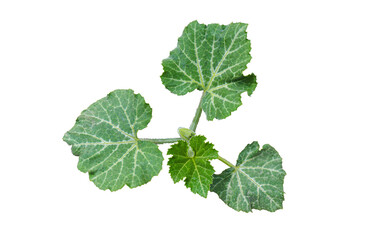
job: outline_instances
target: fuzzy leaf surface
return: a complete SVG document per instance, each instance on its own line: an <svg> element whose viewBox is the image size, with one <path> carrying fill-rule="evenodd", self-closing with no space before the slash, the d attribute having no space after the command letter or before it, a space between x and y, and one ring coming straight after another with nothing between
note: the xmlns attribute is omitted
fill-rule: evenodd
<svg viewBox="0 0 372 240"><path fill-rule="evenodd" d="M64 135L63 140L72 146L72 151L74 155L79 156L78 169L83 172L88 172L90 180L94 182L97 187L103 190L110 189L108 190L115 191L127 185L132 188L142 185L150 181L152 177L158 175L162 167L163 156L161 152L156 144L138 140L137 135L138 130L144 129L150 121L152 116L152 109L145 101L141 95L135 93L131 90L116 90L91 105L85 110L81 114L77 119L75 125Z"/></svg>
<svg viewBox="0 0 372 240"><path fill-rule="evenodd" d="M223 119L227 117L241 105L241 93L246 92L251 96L257 84L255 75L243 76L243 72L251 59L250 50L250 42L247 38L246 28L248 24L240 23L232 23L228 25L211 24L205 25L193 20L184 30L182 35L178 40L177 48L170 52L170 56L162 62L164 72L161 77L163 83L168 90L178 95L183 95L196 89L200 90L205 92L202 107L207 116L207 120L219 119Z"/></svg>
<svg viewBox="0 0 372 240"><path fill-rule="evenodd" d="M264 145L260 151L257 141L247 145L238 158L236 168L228 168L221 173L213 176L213 183L211 186L211 190L219 195L220 199L224 201L230 207L238 211L250 212L252 209L267 210L272 212L282 208L282 204L284 197L283 187L285 172L282 168L282 159L276 150L269 145Z"/></svg>
<svg viewBox="0 0 372 240"><path fill-rule="evenodd" d="M213 148L213 144L206 142L206 137L198 135L200 136L195 136L190 139L189 143L182 140L172 145L168 151L168 155L172 155L168 163L170 169L169 171L172 178L175 183L176 183L184 179L186 187L190 188L193 193L196 193L206 198L213 179L213 173L215 172L209 160L218 159L218 152ZM190 156L189 151L190 146L195 156Z"/></svg>

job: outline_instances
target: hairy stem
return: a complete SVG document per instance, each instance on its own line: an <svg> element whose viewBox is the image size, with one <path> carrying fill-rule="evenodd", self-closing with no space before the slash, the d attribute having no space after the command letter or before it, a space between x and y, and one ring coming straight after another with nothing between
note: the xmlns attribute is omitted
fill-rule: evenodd
<svg viewBox="0 0 372 240"><path fill-rule="evenodd" d="M220 156L218 156L218 160L219 160L229 166L229 167L236 168L236 166L235 166L230 162L224 158Z"/></svg>
<svg viewBox="0 0 372 240"><path fill-rule="evenodd" d="M158 139L152 138L142 138L138 139L141 141L145 141L152 142L156 144L159 144L172 143L176 142L183 139L179 138L162 138Z"/></svg>
<svg viewBox="0 0 372 240"><path fill-rule="evenodd" d="M190 126L189 129L195 132L201 116L202 110L202 101L205 93L204 91L202 95L198 106L194 117Z"/></svg>

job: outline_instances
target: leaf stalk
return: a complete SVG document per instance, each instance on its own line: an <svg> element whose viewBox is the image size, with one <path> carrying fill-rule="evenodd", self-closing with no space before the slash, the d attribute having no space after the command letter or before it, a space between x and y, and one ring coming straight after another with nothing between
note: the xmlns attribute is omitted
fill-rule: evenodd
<svg viewBox="0 0 372 240"><path fill-rule="evenodd" d="M203 93L200 100L199 104L196 110L195 115L189 128L191 130L195 132L201 116L202 110L202 102L205 92L203 92Z"/></svg>
<svg viewBox="0 0 372 240"><path fill-rule="evenodd" d="M234 168L235 170L236 168L236 166L224 158L220 156L218 156L218 160L219 160L230 167Z"/></svg>
<svg viewBox="0 0 372 240"><path fill-rule="evenodd" d="M156 144L160 144L173 143L183 139L179 138L141 138L138 140L143 141L145 141L152 142Z"/></svg>

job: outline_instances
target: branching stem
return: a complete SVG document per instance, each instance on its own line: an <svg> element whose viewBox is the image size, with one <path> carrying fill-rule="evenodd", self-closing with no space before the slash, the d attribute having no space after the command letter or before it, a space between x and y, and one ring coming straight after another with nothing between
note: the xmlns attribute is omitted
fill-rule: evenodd
<svg viewBox="0 0 372 240"><path fill-rule="evenodd" d="M199 104L195 113L195 115L189 128L191 130L195 132L201 116L202 110L202 102L205 92L203 92L203 93L200 100Z"/></svg>
<svg viewBox="0 0 372 240"><path fill-rule="evenodd" d="M181 138L140 138L137 140L141 141L145 141L152 142L156 144L159 144L172 143L176 142L183 139ZM204 92L203 91L199 104L192 122L189 129L195 132L197 126L202 112L202 101L204 96Z"/></svg>

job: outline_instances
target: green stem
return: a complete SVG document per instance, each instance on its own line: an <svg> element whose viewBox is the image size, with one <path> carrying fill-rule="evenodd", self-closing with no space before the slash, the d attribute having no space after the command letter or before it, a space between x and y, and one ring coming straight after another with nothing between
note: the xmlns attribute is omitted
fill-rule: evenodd
<svg viewBox="0 0 372 240"><path fill-rule="evenodd" d="M202 101L205 93L204 91L200 100L199 104L194 117L191 124L189 129L195 132L200 118L201 117L202 109Z"/></svg>
<svg viewBox="0 0 372 240"><path fill-rule="evenodd" d="M218 160L219 160L229 166L229 167L236 168L236 166L232 164L232 163L220 156L218 156Z"/></svg>
<svg viewBox="0 0 372 240"><path fill-rule="evenodd" d="M145 141L152 142L156 144L159 144L172 143L176 142L183 139L179 138L162 138L158 139L150 138L142 138L138 139L141 141Z"/></svg>

